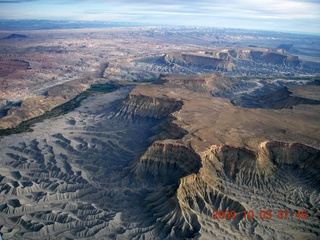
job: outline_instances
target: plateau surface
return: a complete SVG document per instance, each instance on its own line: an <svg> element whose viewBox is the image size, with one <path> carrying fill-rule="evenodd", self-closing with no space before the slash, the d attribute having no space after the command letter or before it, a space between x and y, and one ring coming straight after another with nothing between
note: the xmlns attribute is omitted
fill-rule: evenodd
<svg viewBox="0 0 320 240"><path fill-rule="evenodd" d="M219 29L137 27L129 28L26 31L0 33L0 50L2 66L0 70L0 87L1 108L0 128L4 134L0 137L0 231L4 239L299 239L317 239L320 235L320 99L319 95L320 51L318 37ZM41 121L31 122L32 132L17 133L16 128L40 117ZM55 108L64 104L71 104L70 109L54 114ZM9 37L13 34L20 34L28 37Z"/></svg>

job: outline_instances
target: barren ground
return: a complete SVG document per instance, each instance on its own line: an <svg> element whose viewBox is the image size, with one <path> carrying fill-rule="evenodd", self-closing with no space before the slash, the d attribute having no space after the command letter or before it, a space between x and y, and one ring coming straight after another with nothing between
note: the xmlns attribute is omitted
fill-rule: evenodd
<svg viewBox="0 0 320 240"><path fill-rule="evenodd" d="M317 239L320 235L320 127L320 110L318 65L305 62L317 57L318 47L311 37L298 40L294 36L280 37L253 36L244 32L226 33L222 31L188 29L142 28L105 30L79 30L29 31L27 39L1 40L1 59L4 63L0 73L2 112L6 116L0 119L2 128L12 127L27 119L40 115L56 106L68 101L94 84L115 80L125 85L112 93L96 93L81 102L81 106L66 114L34 124L32 132L0 137L0 231L4 239L308 239ZM208 57L228 52L232 55L225 59L235 66L235 70L216 68L216 60L210 61L209 68L202 68L202 61ZM294 66L285 59L297 59L275 48L281 44L294 41L300 52L299 66ZM261 58L255 59L251 44L259 44ZM125 86L126 81L144 82L135 86ZM218 211L236 214L228 219ZM2 32L1 36L6 37L9 32ZM268 59L279 51L276 58ZM238 49L237 56L231 49ZM251 73L260 71L262 76Z"/></svg>

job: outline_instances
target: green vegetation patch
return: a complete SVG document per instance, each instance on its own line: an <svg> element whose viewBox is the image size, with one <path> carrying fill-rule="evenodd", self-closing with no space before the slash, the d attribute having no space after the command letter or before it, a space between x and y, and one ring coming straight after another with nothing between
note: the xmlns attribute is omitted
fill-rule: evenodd
<svg viewBox="0 0 320 240"><path fill-rule="evenodd" d="M134 79L133 82L138 83L149 83L154 82L158 79L156 78L152 78L148 79Z"/></svg>
<svg viewBox="0 0 320 240"><path fill-rule="evenodd" d="M99 84L95 84L91 85L91 87L86 91L91 92L101 92L105 93L112 92L116 90L121 86L115 82L108 82L110 83Z"/></svg>

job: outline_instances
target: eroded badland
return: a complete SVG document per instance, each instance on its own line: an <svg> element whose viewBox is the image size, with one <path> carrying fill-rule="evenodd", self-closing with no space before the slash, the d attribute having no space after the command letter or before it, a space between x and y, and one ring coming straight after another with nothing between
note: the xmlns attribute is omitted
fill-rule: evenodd
<svg viewBox="0 0 320 240"><path fill-rule="evenodd" d="M22 31L17 34L1 31L0 86L1 109L0 127L2 136L0 140L0 231L4 239L317 239L320 235L320 96L320 52L319 37L222 29L154 28L134 28ZM72 99L76 102L59 116L44 119L43 115ZM32 132L13 134L17 128L31 119Z"/></svg>

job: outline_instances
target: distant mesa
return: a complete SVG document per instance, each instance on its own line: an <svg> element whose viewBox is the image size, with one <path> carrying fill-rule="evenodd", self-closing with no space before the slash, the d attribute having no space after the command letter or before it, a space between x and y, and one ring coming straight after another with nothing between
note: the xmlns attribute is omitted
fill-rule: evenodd
<svg viewBox="0 0 320 240"><path fill-rule="evenodd" d="M299 66L301 64L301 60L296 56L291 55L284 52L285 49L261 49L257 48L255 49L227 49L215 52L208 51L195 53L196 52L188 53L173 53L167 54L163 57L165 62L168 64L177 64L183 66L195 66L217 70L228 71L234 70L241 65L245 63L251 62L257 64L267 64L288 66L295 67ZM289 45L285 48L288 49Z"/></svg>
<svg viewBox="0 0 320 240"><path fill-rule="evenodd" d="M30 38L28 36L21 34L12 34L8 36L3 39L21 39Z"/></svg>
<svg viewBox="0 0 320 240"><path fill-rule="evenodd" d="M209 54L216 58L230 61L234 63L239 63L239 61L248 61L256 63L265 64L280 65L293 67L297 67L301 64L301 60L296 56L291 55L287 54L281 49L273 50L275 49L254 49L256 50L248 49L242 50L223 50L219 52L213 53L206 52L206 54Z"/></svg>
<svg viewBox="0 0 320 240"><path fill-rule="evenodd" d="M281 49L282 49L286 51L290 51L293 47L293 44L281 44L276 48Z"/></svg>
<svg viewBox="0 0 320 240"><path fill-rule="evenodd" d="M163 61L167 64L174 64L188 67L193 66L200 67L208 69L224 71L231 71L235 69L235 68L234 64L223 59L214 58L210 56L203 55L199 55L192 53L182 53L184 54L176 53L169 53L171 54L167 54L163 57Z"/></svg>
<svg viewBox="0 0 320 240"><path fill-rule="evenodd" d="M258 76L262 74L273 76L276 74L280 76L287 76L291 74L293 69L299 73L303 74L310 73L316 74L319 70L319 64L317 63L303 61L298 56L290 54L295 52L295 48L290 45L281 46L284 48L278 48L274 49L255 47L252 44L250 48L225 49L215 50L208 50L185 52L169 52L161 56L136 60L137 67L143 66L158 73L169 73L178 74L182 73L186 74L207 73L217 72L220 73L228 73L228 75L237 76L241 75ZM290 53L286 50L290 48Z"/></svg>

